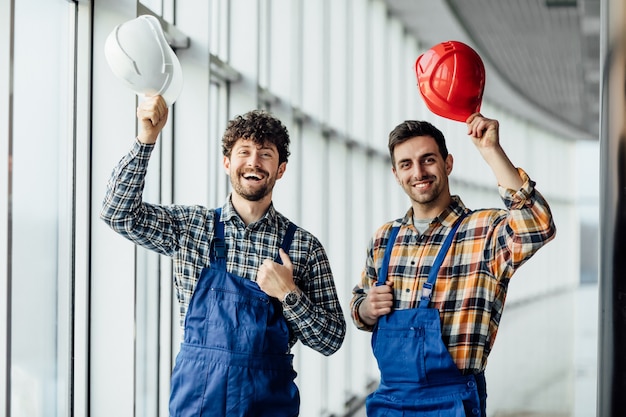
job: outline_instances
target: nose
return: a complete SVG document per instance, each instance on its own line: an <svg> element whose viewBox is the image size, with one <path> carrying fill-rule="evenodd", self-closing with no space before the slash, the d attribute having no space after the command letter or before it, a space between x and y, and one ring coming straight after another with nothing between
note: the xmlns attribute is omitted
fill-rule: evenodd
<svg viewBox="0 0 626 417"><path fill-rule="evenodd" d="M417 179L422 179L426 175L426 171L422 165L423 164L417 163L413 165L412 175Z"/></svg>
<svg viewBox="0 0 626 417"><path fill-rule="evenodd" d="M251 153L247 159L246 164L247 162L247 166L254 167L258 167L261 165L260 162L260 157L258 153L259 152L251 152Z"/></svg>

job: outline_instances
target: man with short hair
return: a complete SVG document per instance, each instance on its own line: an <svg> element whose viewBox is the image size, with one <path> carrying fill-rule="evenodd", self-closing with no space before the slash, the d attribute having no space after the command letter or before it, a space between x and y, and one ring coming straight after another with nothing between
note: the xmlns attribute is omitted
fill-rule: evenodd
<svg viewBox="0 0 626 417"><path fill-rule="evenodd" d="M498 122L475 112L467 120L468 134L495 175L505 209L467 209L459 197L450 193L449 176L453 167L453 157L448 152L443 134L430 123L423 121L404 121L389 134L389 148L394 176L411 201L411 207L403 218L386 223L377 230L369 243L366 262L360 281L354 289L351 304L352 319L358 328L372 332L372 346L381 374L379 388L366 399L367 416L433 415L458 416L486 416L486 387L484 371L498 328L510 279L515 271L556 234L550 208L526 173L513 165L500 145Z"/></svg>

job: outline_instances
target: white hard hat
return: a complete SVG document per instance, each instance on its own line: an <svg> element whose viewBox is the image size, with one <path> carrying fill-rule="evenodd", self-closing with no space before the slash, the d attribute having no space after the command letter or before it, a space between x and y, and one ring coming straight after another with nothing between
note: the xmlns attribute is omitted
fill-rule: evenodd
<svg viewBox="0 0 626 417"><path fill-rule="evenodd" d="M143 15L116 26L106 39L105 46L105 55L112 72L129 88L140 96L149 96L161 95L169 107L175 102L182 90L182 69L176 55L167 42L158 19L150 15Z"/></svg>

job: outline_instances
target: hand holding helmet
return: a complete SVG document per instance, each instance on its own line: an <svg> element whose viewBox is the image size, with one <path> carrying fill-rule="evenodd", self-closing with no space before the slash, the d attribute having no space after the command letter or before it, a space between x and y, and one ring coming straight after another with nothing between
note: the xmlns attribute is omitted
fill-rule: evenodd
<svg viewBox="0 0 626 417"><path fill-rule="evenodd" d="M140 103L137 109L137 117L139 125L139 133L137 138L141 143L151 144L155 143L168 118L168 108L166 103L162 96L153 96Z"/></svg>

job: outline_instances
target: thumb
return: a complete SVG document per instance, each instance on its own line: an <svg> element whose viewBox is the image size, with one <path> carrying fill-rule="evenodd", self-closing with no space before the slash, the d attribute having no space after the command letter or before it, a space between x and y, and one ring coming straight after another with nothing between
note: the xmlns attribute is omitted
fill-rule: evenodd
<svg viewBox="0 0 626 417"><path fill-rule="evenodd" d="M294 268L293 267L292 263L288 254L281 248L279 250L279 254L281 259L284 266L290 269Z"/></svg>

